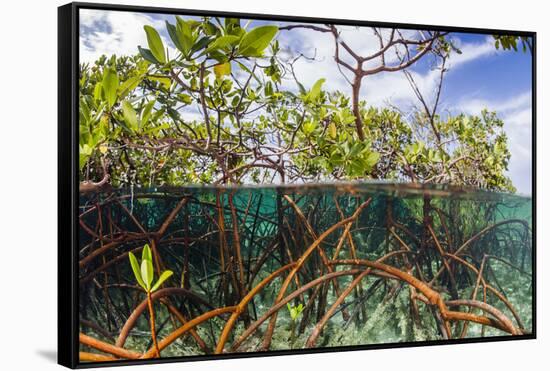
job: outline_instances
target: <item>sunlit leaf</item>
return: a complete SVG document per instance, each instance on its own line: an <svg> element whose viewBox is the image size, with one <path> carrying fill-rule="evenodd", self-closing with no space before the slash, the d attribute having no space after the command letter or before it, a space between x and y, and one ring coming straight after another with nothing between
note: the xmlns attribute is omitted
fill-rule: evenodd
<svg viewBox="0 0 550 371"><path fill-rule="evenodd" d="M143 108L141 114L141 126L145 128L151 116L151 113L155 103L155 100L150 100Z"/></svg>
<svg viewBox="0 0 550 371"><path fill-rule="evenodd" d="M131 77L121 84L118 88L118 93L119 99L123 99L139 85L143 78L143 76L133 76L135 77Z"/></svg>
<svg viewBox="0 0 550 371"><path fill-rule="evenodd" d="M320 95L322 86L326 80L327 79L322 78L318 80L317 80L307 95L307 99L308 101L312 101L316 100L319 96Z"/></svg>
<svg viewBox="0 0 550 371"><path fill-rule="evenodd" d="M231 64L228 62L224 63L218 64L214 66L214 72L217 78L220 78L231 73Z"/></svg>
<svg viewBox="0 0 550 371"><path fill-rule="evenodd" d="M136 112L132 106L129 102L125 100L125 101L122 102L122 108L124 120L126 124L131 130L136 131L139 129L139 124Z"/></svg>
<svg viewBox="0 0 550 371"><path fill-rule="evenodd" d="M238 43L240 39L238 36L232 35L225 35L220 37L219 37L209 44L209 45L206 51L209 52L214 50L223 49L221 50L230 48L234 46Z"/></svg>
<svg viewBox="0 0 550 371"><path fill-rule="evenodd" d="M101 82L97 82L94 88L93 96L96 101L101 101L103 98L104 97L102 84Z"/></svg>
<svg viewBox="0 0 550 371"><path fill-rule="evenodd" d="M278 26L264 25L266 26L259 26L248 32L244 35L239 44L239 54L244 56L251 57L257 57L262 56L263 52L267 47L273 39L278 31Z"/></svg>
<svg viewBox="0 0 550 371"><path fill-rule="evenodd" d="M193 46L195 40L194 39L191 23L193 21L184 21L181 17L177 17L177 23L176 27L177 35L179 41L182 47L182 51L184 55L188 55Z"/></svg>
<svg viewBox="0 0 550 371"><path fill-rule="evenodd" d="M171 85L172 81L169 77L163 76L148 76L147 78L152 81L154 81L158 82L167 90L169 90Z"/></svg>
<svg viewBox="0 0 550 371"><path fill-rule="evenodd" d="M380 157L380 154L377 152L370 152L365 159L366 164L369 169L369 170L376 165Z"/></svg>
<svg viewBox="0 0 550 371"><path fill-rule="evenodd" d="M337 130L336 126L334 122L331 122L328 127L329 134L332 139L335 139L337 135Z"/></svg>
<svg viewBox="0 0 550 371"><path fill-rule="evenodd" d="M103 73L102 85L104 96L108 104L109 109L115 104L117 97L117 92L119 84L119 80L117 72L114 68L110 67L106 67Z"/></svg>
<svg viewBox="0 0 550 371"><path fill-rule="evenodd" d="M156 29L150 26L146 25L144 27L147 37L148 45L152 54L156 60L162 63L166 63L166 58L164 46L159 34Z"/></svg>

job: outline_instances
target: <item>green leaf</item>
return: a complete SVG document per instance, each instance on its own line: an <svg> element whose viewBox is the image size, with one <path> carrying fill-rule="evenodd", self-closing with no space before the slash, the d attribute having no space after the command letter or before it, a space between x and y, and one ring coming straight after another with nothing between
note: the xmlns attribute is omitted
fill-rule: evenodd
<svg viewBox="0 0 550 371"><path fill-rule="evenodd" d="M191 25L191 21L184 21L181 17L177 16L177 24L176 26L178 38L182 46L185 55L187 55L192 48L195 40L192 29Z"/></svg>
<svg viewBox="0 0 550 371"><path fill-rule="evenodd" d="M104 96L108 104L108 107L111 108L115 104L117 97L117 92L119 84L119 79L117 73L115 69L111 67L106 67L103 73L102 85Z"/></svg>
<svg viewBox="0 0 550 371"><path fill-rule="evenodd" d="M147 291L150 291L152 281L153 281L154 272L153 269L153 265L151 260L142 260L141 265L141 276L145 284Z"/></svg>
<svg viewBox="0 0 550 371"><path fill-rule="evenodd" d="M147 78L152 81L154 81L158 82L167 90L169 90L171 85L172 81L169 77L163 76L148 76Z"/></svg>
<svg viewBox="0 0 550 371"><path fill-rule="evenodd" d="M231 72L231 64L228 62L224 63L218 64L214 66L214 72L216 76L218 79L226 75L229 75Z"/></svg>
<svg viewBox="0 0 550 371"><path fill-rule="evenodd" d="M178 101L179 101L188 105L192 103L193 102L193 98L191 95L185 94L178 94L177 97Z"/></svg>
<svg viewBox="0 0 550 371"><path fill-rule="evenodd" d="M167 20L166 22L166 26L169 36L176 47L179 50L183 53L186 54L186 53L182 44L177 34L177 27L172 24L170 24Z"/></svg>
<svg viewBox="0 0 550 371"><path fill-rule="evenodd" d="M228 32L232 32L232 31L237 29L237 30L241 28L240 25L240 19L236 18L225 18L224 25L225 23L225 27Z"/></svg>
<svg viewBox="0 0 550 371"><path fill-rule="evenodd" d="M253 57L257 57L262 56L264 50L270 43L275 36L278 31L278 26L273 26L268 25L257 27L252 30L244 35L240 42L239 47L239 54L244 56Z"/></svg>
<svg viewBox="0 0 550 371"><path fill-rule="evenodd" d="M332 139L335 139L337 135L337 130L336 126L334 122L331 122L328 127L329 134Z"/></svg>
<svg viewBox="0 0 550 371"><path fill-rule="evenodd" d="M364 159L367 166L369 170L376 165L380 157L380 154L377 152L372 151L374 152L370 152Z"/></svg>
<svg viewBox="0 0 550 371"><path fill-rule="evenodd" d="M167 270L162 273L157 281L153 287L152 286L151 292L153 292L157 290L167 279L173 275L173 272L169 270Z"/></svg>
<svg viewBox="0 0 550 371"><path fill-rule="evenodd" d="M315 121L308 121L303 124L302 129L304 133L304 134L308 135L314 132L317 127L317 122Z"/></svg>
<svg viewBox="0 0 550 371"><path fill-rule="evenodd" d="M142 57L146 60L154 64L158 64L161 63L157 60L149 49L143 48L140 46L138 46L138 49Z"/></svg>
<svg viewBox="0 0 550 371"><path fill-rule="evenodd" d="M136 112L130 103L126 100L122 102L122 108L124 120L128 127L134 131L136 131L139 129L139 125L138 118Z"/></svg>
<svg viewBox="0 0 550 371"><path fill-rule="evenodd" d="M151 116L152 108L153 108L156 101L154 100L150 100L143 108L141 114L141 126L144 127L146 126Z"/></svg>
<svg viewBox="0 0 550 371"><path fill-rule="evenodd" d="M84 144L84 145L79 146L79 165L81 169L86 165L93 151L93 147L92 149L88 144Z"/></svg>
<svg viewBox="0 0 550 371"><path fill-rule="evenodd" d="M97 82L94 88L94 92L93 94L94 98L96 101L100 101L103 99L104 95L103 91L102 84L101 82Z"/></svg>
<svg viewBox="0 0 550 371"><path fill-rule="evenodd" d="M144 29L147 35L147 39L150 50L155 59L161 63L166 63L166 59L164 46L159 34L156 29L150 26L146 25L145 24Z"/></svg>
<svg viewBox="0 0 550 371"><path fill-rule="evenodd" d="M143 78L143 76L133 76L135 77L131 77L121 84L118 88L118 93L119 99L123 99L139 85Z"/></svg>
<svg viewBox="0 0 550 371"><path fill-rule="evenodd" d="M150 134L155 134L162 130L171 128L171 125L167 123L166 123L150 128L147 130L143 131L144 136L145 135Z"/></svg>
<svg viewBox="0 0 550 371"><path fill-rule="evenodd" d="M265 95L268 96L272 96L274 91L273 90L273 86L271 82L269 81L268 80L265 84L264 91Z"/></svg>
<svg viewBox="0 0 550 371"><path fill-rule="evenodd" d="M185 22L181 17L177 17L177 25L175 26L166 21L166 25L168 33L174 44L178 50L182 52L185 57L188 57L192 48L193 48L195 37L194 39L193 33L190 22Z"/></svg>
<svg viewBox="0 0 550 371"><path fill-rule="evenodd" d="M312 101L316 100L319 96L320 95L322 86L326 80L327 79L322 78L318 80L317 80L307 95L307 99L308 101Z"/></svg>
<svg viewBox="0 0 550 371"><path fill-rule="evenodd" d="M233 35L226 35L215 39L214 41L210 43L206 51L209 52L220 49L225 50L236 45L239 41L241 39L237 36Z"/></svg>
<svg viewBox="0 0 550 371"><path fill-rule="evenodd" d="M83 154L79 154L79 169L82 170L87 163L89 158L89 156Z"/></svg>
<svg viewBox="0 0 550 371"><path fill-rule="evenodd" d="M151 250L148 244L145 244L142 250L142 260L147 260L152 261L152 255Z"/></svg>
<svg viewBox="0 0 550 371"><path fill-rule="evenodd" d="M129 258L133 272L138 283L144 290L147 290L146 286L142 278L139 265L137 260L135 256L131 251L129 254Z"/></svg>
<svg viewBox="0 0 550 371"><path fill-rule="evenodd" d="M211 37L204 37L200 39L195 43L194 44L191 50L191 54L193 54L198 51L206 47L210 44L211 40ZM202 52L199 56L203 54Z"/></svg>
<svg viewBox="0 0 550 371"><path fill-rule="evenodd" d="M296 81L297 84L299 89L300 94L305 95L307 94L307 92L304 86L300 82Z"/></svg>

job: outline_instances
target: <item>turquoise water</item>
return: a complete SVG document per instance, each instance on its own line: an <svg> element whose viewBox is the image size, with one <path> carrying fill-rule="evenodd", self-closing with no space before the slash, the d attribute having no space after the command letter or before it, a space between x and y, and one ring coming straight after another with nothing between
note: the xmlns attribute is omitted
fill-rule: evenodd
<svg viewBox="0 0 550 371"><path fill-rule="evenodd" d="M153 302L158 342L171 337L183 323L219 308L240 306L242 310L233 325L229 319L233 310L199 323L195 333L185 332L162 348L161 357L205 354L217 351L238 352L391 343L455 338L529 334L532 329L532 199L527 197L448 186L424 187L391 183L361 184L348 183L303 186L269 187L219 187L207 186L155 189L123 189L97 194L81 195L79 287L81 332L107 343L121 345L120 335L133 311L146 297L137 284L129 264L128 251L138 255L146 242L154 248L156 274L169 268L175 274L161 286L167 295ZM122 348L143 354L153 346L148 314L145 310L131 327ZM479 322L467 322L456 318L456 311L474 316ZM441 299L445 309L430 302L430 294ZM81 352L98 352L87 345L81 345ZM292 319L291 310L301 305L303 309ZM228 335L219 345L225 327ZM269 281L259 289L262 280Z"/></svg>

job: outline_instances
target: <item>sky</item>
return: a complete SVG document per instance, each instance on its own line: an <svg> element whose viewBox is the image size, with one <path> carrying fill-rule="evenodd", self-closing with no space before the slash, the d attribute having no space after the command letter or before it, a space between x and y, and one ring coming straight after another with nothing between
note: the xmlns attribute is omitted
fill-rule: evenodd
<svg viewBox="0 0 550 371"><path fill-rule="evenodd" d="M449 71L444 82L439 109L444 112L479 115L482 108L496 111L499 118L504 121L511 157L507 173L520 194L531 195L532 179L532 74L530 53L496 50L491 35L454 33L450 37L463 54L452 54L448 62ZM174 15L80 9L80 63L92 62L102 55L125 55L137 53L137 45L148 46L143 26L150 25L158 29L171 55L177 54L166 32L165 20L175 23ZM282 46L287 46L294 53L300 53L316 59L312 61L302 58L295 65L295 72L305 86L310 87L321 77L326 78L325 89L349 92L350 86L334 61L334 41L331 35L304 29L295 29L291 31L282 31L276 36ZM402 72L385 73L368 76L363 80L361 96L369 105L380 106L393 105L406 113L418 101ZM368 28L338 26L343 40L362 55L367 55L378 47L378 41ZM432 69L429 62L421 60L409 69L422 92L429 97L436 86L438 72ZM263 22L252 21L248 27L253 27ZM281 26L286 23L275 22Z"/></svg>

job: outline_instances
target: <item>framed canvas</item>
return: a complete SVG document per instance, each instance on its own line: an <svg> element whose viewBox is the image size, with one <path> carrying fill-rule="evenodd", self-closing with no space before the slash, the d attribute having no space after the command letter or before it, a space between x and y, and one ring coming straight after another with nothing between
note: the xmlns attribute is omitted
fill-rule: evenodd
<svg viewBox="0 0 550 371"><path fill-rule="evenodd" d="M464 343L534 339L536 335L535 158L536 36L534 32L161 8L77 3L59 7L59 61L58 348L59 364L73 368Z"/></svg>

